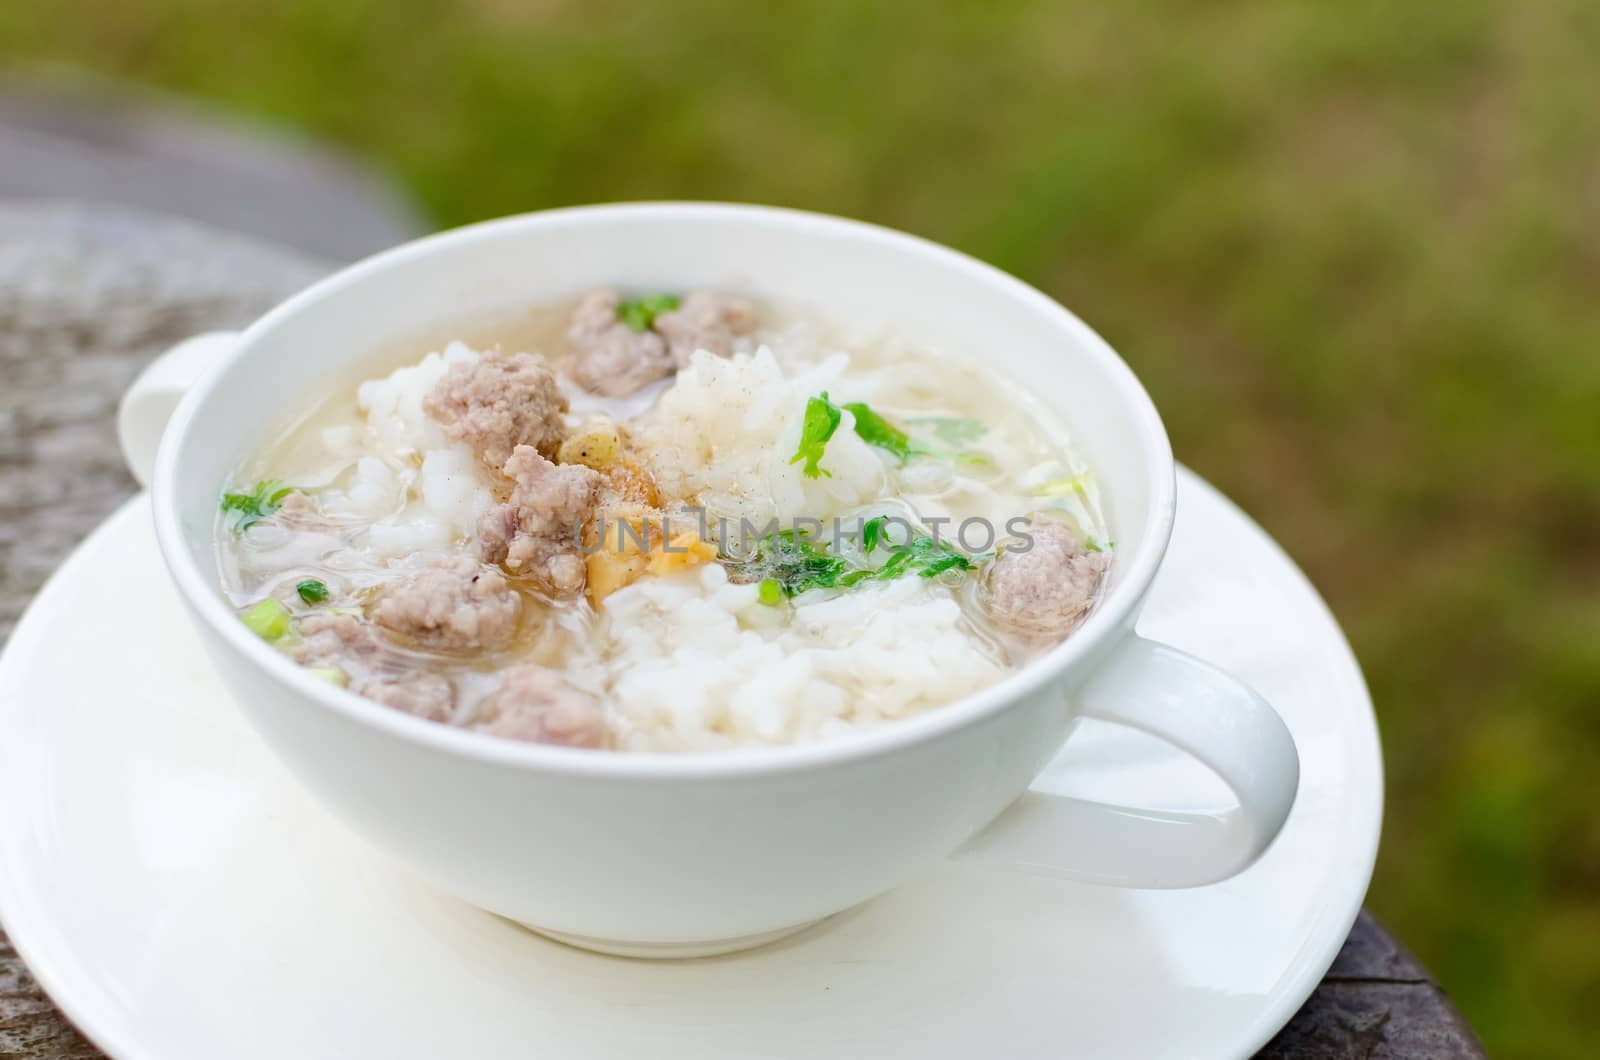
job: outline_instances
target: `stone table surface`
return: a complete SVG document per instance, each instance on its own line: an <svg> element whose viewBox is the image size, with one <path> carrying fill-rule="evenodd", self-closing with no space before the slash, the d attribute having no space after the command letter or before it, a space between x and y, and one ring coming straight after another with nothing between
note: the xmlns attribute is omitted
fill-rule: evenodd
<svg viewBox="0 0 1600 1060"><path fill-rule="evenodd" d="M239 326L332 267L250 239L127 209L51 203L0 203L0 643L5 639L32 595L73 546L136 489L117 455L113 421L118 396L144 364L174 342L202 330ZM1481 1058L1481 1048L1437 983L1365 912L1325 978L1302 1010L1260 1055L1275 1058ZM60 1060L101 1056L57 1011L0 932L0 1058Z"/></svg>

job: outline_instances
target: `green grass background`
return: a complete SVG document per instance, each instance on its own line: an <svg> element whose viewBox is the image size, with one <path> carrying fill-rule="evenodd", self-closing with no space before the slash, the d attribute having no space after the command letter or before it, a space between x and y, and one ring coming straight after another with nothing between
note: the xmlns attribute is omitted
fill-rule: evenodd
<svg viewBox="0 0 1600 1060"><path fill-rule="evenodd" d="M1600 5L1591 0L1405 2L928 3L821 0L788 6L693 0L645 6L559 0L332 0L267 4L255 0L25 1L0 6L0 63L73 67L152 84L354 148L398 176L442 225L559 204L646 197L749 199L865 217L945 241L1016 272L1079 311L1130 360L1164 409L1179 456L1248 507L1307 569L1349 631L1372 685L1383 729L1389 782L1386 836L1369 903L1442 980L1496 1057L1594 1057L1600 1033L1600 257Z"/></svg>

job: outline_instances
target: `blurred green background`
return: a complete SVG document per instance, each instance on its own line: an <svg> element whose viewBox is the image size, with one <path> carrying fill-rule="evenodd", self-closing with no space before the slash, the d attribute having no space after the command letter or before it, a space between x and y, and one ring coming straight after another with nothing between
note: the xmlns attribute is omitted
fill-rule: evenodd
<svg viewBox="0 0 1600 1060"><path fill-rule="evenodd" d="M1442 980L1496 1057L1590 1057L1600 1036L1600 334L1600 5L1591 0L1405 3L872 3L833 0L769 7L699 0L637 8L608 2L347 0L267 5L247 0L56 1L0 5L0 64L84 69L160 87L351 147L403 180L442 226L550 205L634 198L715 198L787 204L868 218L948 242L1023 276L1083 314L1134 364L1165 412L1179 456L1244 504L1310 572L1353 638L1377 701L1389 770L1386 835L1369 904Z"/></svg>

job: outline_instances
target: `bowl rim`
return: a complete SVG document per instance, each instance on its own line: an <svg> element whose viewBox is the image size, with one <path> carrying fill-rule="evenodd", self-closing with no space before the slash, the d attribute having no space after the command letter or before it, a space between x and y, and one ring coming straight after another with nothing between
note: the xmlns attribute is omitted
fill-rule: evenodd
<svg viewBox="0 0 1600 1060"><path fill-rule="evenodd" d="M1152 400L1131 369L1095 331L1054 299L1001 269L931 240L869 222L791 208L717 202L655 201L578 206L510 215L432 234L377 253L328 275L278 304L242 331L236 349L185 393L169 421L158 450L151 489L158 543L169 571L191 613L228 648L284 689L363 727L416 746L488 764L578 776L636 780L743 777L831 767L889 755L978 724L1019 703L1129 631L1168 546L1174 519L1176 475L1169 439ZM987 688L915 715L840 740L679 752L638 750L605 752L515 741L425 720L387 707L320 680L250 632L205 577L182 529L174 488L197 413L259 339L310 305L338 298L345 288L443 249L558 227L666 219L684 223L741 223L871 242L895 251L932 258L976 283L990 285L1058 322L1115 385L1147 446L1143 472L1151 506L1131 562L1083 624L1061 644Z"/></svg>

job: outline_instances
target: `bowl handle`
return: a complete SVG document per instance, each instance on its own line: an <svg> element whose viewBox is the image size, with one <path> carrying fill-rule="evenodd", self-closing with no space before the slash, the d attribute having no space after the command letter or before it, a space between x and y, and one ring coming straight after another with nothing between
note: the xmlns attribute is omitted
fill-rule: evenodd
<svg viewBox="0 0 1600 1060"><path fill-rule="evenodd" d="M146 367L121 398L118 414L118 436L125 463L133 476L143 488L149 486L160 441L167 423L184 393L211 366L219 362L224 354L238 343L239 332L210 332L195 336L177 344Z"/></svg>
<svg viewBox="0 0 1600 1060"><path fill-rule="evenodd" d="M1075 693L1082 715L1139 729L1169 742L1199 760L1223 780L1238 799L1238 806L1218 813L1191 813L1131 808L1029 791L961 850L957 857L998 861L1035 873L1128 887L1177 888L1203 885L1228 878L1248 867L1267 849L1284 824L1298 788L1299 762L1293 739L1274 709L1244 682L1205 662L1169 646L1130 634Z"/></svg>

